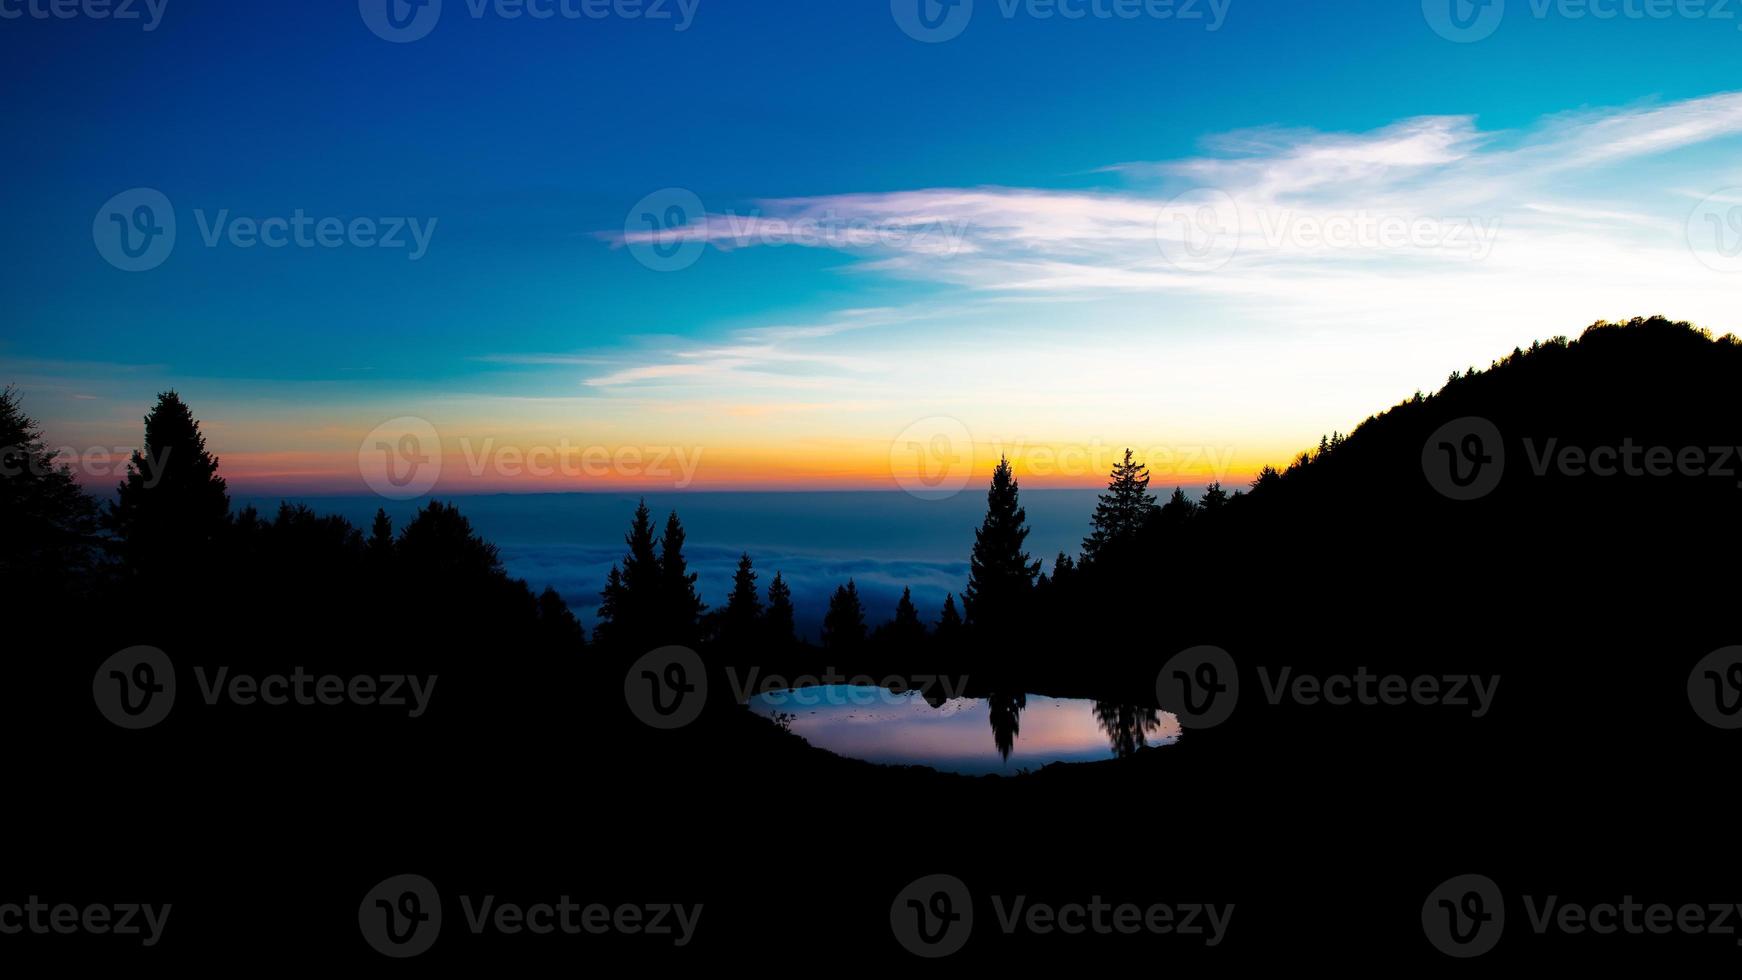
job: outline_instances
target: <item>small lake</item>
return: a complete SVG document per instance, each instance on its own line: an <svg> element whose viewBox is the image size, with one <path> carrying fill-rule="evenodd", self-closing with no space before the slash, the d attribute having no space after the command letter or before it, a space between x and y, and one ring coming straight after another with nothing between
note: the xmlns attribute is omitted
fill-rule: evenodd
<svg viewBox="0 0 1742 980"><path fill-rule="evenodd" d="M1089 700L1023 695L927 700L918 693L851 685L821 685L756 695L748 701L751 711L769 718L789 717L789 729L816 747L844 756L880 764L915 765L970 775L1011 774L1057 762L1089 762L1117 758L1150 747L1173 744L1181 732L1176 716L1155 708Z"/></svg>

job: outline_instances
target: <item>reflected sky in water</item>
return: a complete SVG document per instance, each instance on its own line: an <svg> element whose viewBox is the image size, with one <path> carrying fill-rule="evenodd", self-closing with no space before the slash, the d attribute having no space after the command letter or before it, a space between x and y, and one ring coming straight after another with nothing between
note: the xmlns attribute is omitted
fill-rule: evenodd
<svg viewBox="0 0 1742 980"><path fill-rule="evenodd" d="M825 685L759 695L749 701L751 710L764 716L792 715L791 730L815 746L843 756L884 764L919 765L971 775L1010 774L1056 762L1084 762L1105 760L1149 746L1172 744L1180 734L1177 717L1151 708L1082 699L1060 699L1035 695L995 698L951 698L934 707L916 693L895 693L882 688ZM1002 743L1009 745L1008 759L1001 756Z"/></svg>

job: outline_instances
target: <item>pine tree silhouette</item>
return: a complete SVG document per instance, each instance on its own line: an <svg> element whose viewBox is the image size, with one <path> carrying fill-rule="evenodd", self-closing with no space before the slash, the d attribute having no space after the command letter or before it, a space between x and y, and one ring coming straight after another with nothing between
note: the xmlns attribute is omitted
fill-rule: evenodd
<svg viewBox="0 0 1742 980"><path fill-rule="evenodd" d="M866 634L862 603L854 582L850 579L847 584L838 588L831 599L822 624L822 647L832 651L847 651L856 650L863 646Z"/></svg>
<svg viewBox="0 0 1742 980"><path fill-rule="evenodd" d="M368 545L368 549L371 560L379 566L387 564L394 554L394 539L392 521L382 507L378 509L372 523Z"/></svg>
<svg viewBox="0 0 1742 980"><path fill-rule="evenodd" d="M643 499L638 505L625 541L628 550L620 564L613 566L602 594L594 638L601 644L624 650L646 650L653 643L660 620L664 582L660 562L656 554L651 513Z"/></svg>
<svg viewBox="0 0 1742 980"><path fill-rule="evenodd" d="M764 610L756 586L756 577L750 557L745 552L741 557L734 578L734 584L720 619L719 640L729 648L743 648L757 641Z"/></svg>
<svg viewBox="0 0 1742 980"><path fill-rule="evenodd" d="M941 610L939 620L935 628L935 637L940 641L954 641L960 638L963 628L963 622L958 610L954 594L947 594Z"/></svg>
<svg viewBox="0 0 1742 980"><path fill-rule="evenodd" d="M1083 541L1083 562L1093 562L1128 546L1147 522L1155 505L1154 498L1147 492L1150 479L1146 466L1134 461L1132 451L1126 448L1123 461L1113 467L1107 491L1100 495L1092 520L1092 534Z"/></svg>
<svg viewBox="0 0 1742 980"><path fill-rule="evenodd" d="M9 582L8 595L17 596L17 587L37 591L62 590L92 569L99 526L98 506L77 484L70 470L59 461L56 451L46 448L36 422L24 413L16 388L8 387L0 392L0 574Z"/></svg>
<svg viewBox="0 0 1742 980"><path fill-rule="evenodd" d="M209 453L198 422L175 391L160 393L157 403L145 419L144 446L132 454L127 473L106 516L105 523L118 539L123 560L133 569L174 565L190 569L209 558L229 523L229 500L225 480L217 474L220 461Z"/></svg>
<svg viewBox="0 0 1742 980"><path fill-rule="evenodd" d="M662 538L659 562L660 574L660 642L694 645L698 642L698 623L705 606L696 589L697 574L689 572L683 550L685 535L678 514L674 511L669 514Z"/></svg>
<svg viewBox="0 0 1742 980"><path fill-rule="evenodd" d="M970 559L970 579L962 597L966 623L974 626L1009 625L1029 598L1040 570L1040 562L1032 560L1022 548L1029 533L1025 512L1019 502L1019 487L1007 458L1001 459L993 474L988 492L987 514L978 530Z"/></svg>
<svg viewBox="0 0 1742 980"><path fill-rule="evenodd" d="M774 649L787 649L797 643L793 607L790 590L778 570L768 589L768 603L763 619L763 633L766 642Z"/></svg>
<svg viewBox="0 0 1742 980"><path fill-rule="evenodd" d="M926 629L912 600L910 588L904 588L902 595L898 600L893 620L877 628L876 637L879 643L903 650L912 650L925 640Z"/></svg>

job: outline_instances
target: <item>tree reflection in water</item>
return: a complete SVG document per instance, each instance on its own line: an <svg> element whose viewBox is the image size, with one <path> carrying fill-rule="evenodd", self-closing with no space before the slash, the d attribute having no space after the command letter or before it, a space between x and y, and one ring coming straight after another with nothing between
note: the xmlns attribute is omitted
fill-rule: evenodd
<svg viewBox="0 0 1742 980"><path fill-rule="evenodd" d="M1115 758L1124 758L1146 747L1148 734L1156 731L1163 725L1159 709L1137 705L1098 701L1094 705L1094 714L1101 729L1108 735Z"/></svg>

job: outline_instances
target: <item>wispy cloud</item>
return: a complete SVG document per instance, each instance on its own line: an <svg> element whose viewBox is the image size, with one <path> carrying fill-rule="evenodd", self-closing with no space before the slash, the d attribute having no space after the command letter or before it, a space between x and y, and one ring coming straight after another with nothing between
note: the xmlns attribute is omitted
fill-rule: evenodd
<svg viewBox="0 0 1742 980"><path fill-rule="evenodd" d="M1014 187L937 188L761 200L748 213L716 212L680 228L638 233L640 239L674 238L705 241L725 250L783 243L829 248L860 256L864 270L989 292L1035 296L1126 291L1292 302L1325 314L1352 293L1398 303L1460 284L1497 298L1546 289L1570 295L1613 297L1617 313L1637 310L1639 301L1674 294L1710 313L1733 284L1716 277L1695 258L1688 241L1689 197L1701 199L1742 178L1724 156L1685 150L1742 133L1742 92L1678 102L1561 114L1519 131L1483 131L1472 116L1416 117L1361 134L1259 128L1211 137L1199 158L1111 165L1125 187L1094 191ZM799 227L894 229L912 236L794 235ZM948 229L948 234L918 235L918 229Z"/></svg>

